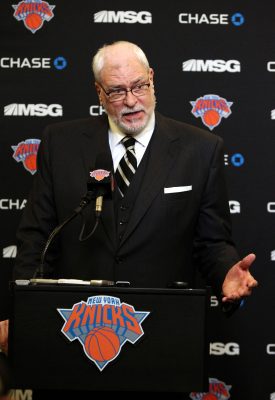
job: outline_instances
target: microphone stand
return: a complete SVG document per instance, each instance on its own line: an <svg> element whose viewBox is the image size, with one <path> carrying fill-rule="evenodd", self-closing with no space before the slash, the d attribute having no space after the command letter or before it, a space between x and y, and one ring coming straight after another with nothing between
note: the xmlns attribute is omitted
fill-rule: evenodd
<svg viewBox="0 0 275 400"><path fill-rule="evenodd" d="M50 234L41 255L40 264L38 268L36 270L34 274L33 279L37 278L43 278L44 276L44 267L45 257L48 249L52 241L55 237L61 230L64 226L77 216L91 201L94 197L94 192L92 191L88 191L85 196L81 199L81 201L79 205L75 210L74 208L73 214L68 217L50 233ZM98 222L96 225L97 226Z"/></svg>

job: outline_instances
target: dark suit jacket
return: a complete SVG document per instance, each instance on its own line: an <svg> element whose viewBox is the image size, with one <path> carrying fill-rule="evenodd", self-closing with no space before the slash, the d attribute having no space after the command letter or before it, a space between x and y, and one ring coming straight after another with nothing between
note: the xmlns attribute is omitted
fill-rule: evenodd
<svg viewBox="0 0 275 400"><path fill-rule="evenodd" d="M122 239L117 238L117 224L112 200L105 200L100 224L94 235L84 242L78 240L82 222L79 216L65 227L52 244L47 255L47 272L57 277L88 279L128 280L135 287L166 287L170 281L187 281L192 286L194 275L194 266L198 266L204 278L219 292L226 272L239 258L231 239L229 210L224 172L224 157L221 139L215 135L183 123L165 117L156 112L156 126L150 144L150 151L144 176ZM41 253L49 233L71 213L87 190L88 172L94 168L97 154L107 151L111 160L111 154L108 142L108 120L105 116L50 125L46 130L41 143L38 155L38 170L34 179L34 184L18 232L19 249L15 269L15 278L31 278L38 265ZM191 186L192 190L176 193L165 193L164 188ZM92 204L85 214L90 218L91 228L93 223Z"/></svg>

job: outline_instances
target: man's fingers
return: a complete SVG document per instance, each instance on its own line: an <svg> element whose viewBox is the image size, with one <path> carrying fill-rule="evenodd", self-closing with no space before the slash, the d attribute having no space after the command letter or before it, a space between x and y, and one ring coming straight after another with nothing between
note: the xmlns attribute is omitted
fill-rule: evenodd
<svg viewBox="0 0 275 400"><path fill-rule="evenodd" d="M254 277L248 284L247 282L247 288L251 289L258 286L258 283L256 279L255 281Z"/></svg>
<svg viewBox="0 0 275 400"><path fill-rule="evenodd" d="M235 291L229 294L228 294L222 298L222 302L230 301L234 301L239 300L244 297L250 296L252 293L252 289L258 285L258 281L254 280L250 282L245 286L239 287L238 290Z"/></svg>
<svg viewBox="0 0 275 400"><path fill-rule="evenodd" d="M242 269L248 269L253 262L255 261L256 255L253 253L251 253L249 254L240 261L240 264L239 264Z"/></svg>

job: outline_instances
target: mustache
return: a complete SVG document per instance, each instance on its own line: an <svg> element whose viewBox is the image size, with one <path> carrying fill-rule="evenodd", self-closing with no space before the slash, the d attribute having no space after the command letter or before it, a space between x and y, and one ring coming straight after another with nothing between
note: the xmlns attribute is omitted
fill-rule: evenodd
<svg viewBox="0 0 275 400"><path fill-rule="evenodd" d="M138 106L137 107L131 108L126 107L121 110L119 114L120 118L121 117L128 114L136 112L144 111L146 110L142 107Z"/></svg>

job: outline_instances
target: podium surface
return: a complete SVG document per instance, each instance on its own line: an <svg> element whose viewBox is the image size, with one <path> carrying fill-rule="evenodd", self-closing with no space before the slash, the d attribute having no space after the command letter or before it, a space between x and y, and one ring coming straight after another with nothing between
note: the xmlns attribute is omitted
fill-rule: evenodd
<svg viewBox="0 0 275 400"><path fill-rule="evenodd" d="M196 289L156 289L78 286L70 285L37 285L19 286L15 285L13 292L13 307L9 341L15 388L49 389L60 390L175 392L207 391L208 387L206 372L206 365L208 350L206 319L209 300L206 290ZM114 331L119 339L114 339L110 331ZM108 343L102 351L102 340Z"/></svg>

